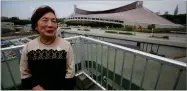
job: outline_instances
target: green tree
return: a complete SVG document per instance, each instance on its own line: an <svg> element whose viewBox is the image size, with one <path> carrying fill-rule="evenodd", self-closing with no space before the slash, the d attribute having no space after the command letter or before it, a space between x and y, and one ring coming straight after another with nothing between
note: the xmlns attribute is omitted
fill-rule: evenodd
<svg viewBox="0 0 187 91"><path fill-rule="evenodd" d="M11 20L19 20L19 18L17 17L11 17Z"/></svg>
<svg viewBox="0 0 187 91"><path fill-rule="evenodd" d="M162 15L160 16L174 23L179 24L186 25L186 14L180 14L176 15Z"/></svg>
<svg viewBox="0 0 187 91"><path fill-rule="evenodd" d="M57 23L64 23L64 19L66 18L57 18Z"/></svg>

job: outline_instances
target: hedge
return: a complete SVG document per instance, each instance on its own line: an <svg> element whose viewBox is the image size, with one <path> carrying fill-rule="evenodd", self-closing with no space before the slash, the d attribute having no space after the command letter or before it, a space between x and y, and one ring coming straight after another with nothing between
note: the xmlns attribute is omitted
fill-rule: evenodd
<svg viewBox="0 0 187 91"><path fill-rule="evenodd" d="M118 31L114 31L108 30L104 32L109 33L119 34L128 35L136 35L130 32Z"/></svg>
<svg viewBox="0 0 187 91"><path fill-rule="evenodd" d="M88 29L76 29L79 31L91 31Z"/></svg>
<svg viewBox="0 0 187 91"><path fill-rule="evenodd" d="M66 27L68 28L63 27L60 29L72 29L70 28Z"/></svg>
<svg viewBox="0 0 187 91"><path fill-rule="evenodd" d="M127 35L134 35L134 34L130 32L126 32L120 31L117 33Z"/></svg>
<svg viewBox="0 0 187 91"><path fill-rule="evenodd" d="M116 33L117 34L119 32L115 31L108 30L104 32L109 33Z"/></svg>

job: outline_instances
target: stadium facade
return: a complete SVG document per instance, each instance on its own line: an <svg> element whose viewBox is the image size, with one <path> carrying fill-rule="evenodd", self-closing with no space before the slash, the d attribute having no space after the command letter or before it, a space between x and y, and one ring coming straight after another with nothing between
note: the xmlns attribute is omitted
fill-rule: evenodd
<svg viewBox="0 0 187 91"><path fill-rule="evenodd" d="M117 27L121 27L125 25L134 25L141 26L146 28L147 26L151 24L155 24L156 28L171 28L182 27L182 25L176 24L160 16L155 13L144 7L143 6L143 1L137 1L130 4L116 8L107 10L99 11L90 11L77 8L75 4L74 8L74 12L65 19L65 23L68 25L75 25L92 26L96 26L94 27L102 26Z"/></svg>

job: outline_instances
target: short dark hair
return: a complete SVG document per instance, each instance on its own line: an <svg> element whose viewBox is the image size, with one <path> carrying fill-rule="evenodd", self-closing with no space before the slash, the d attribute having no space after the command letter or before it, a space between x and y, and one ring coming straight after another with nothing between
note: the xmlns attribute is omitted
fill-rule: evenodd
<svg viewBox="0 0 187 91"><path fill-rule="evenodd" d="M54 11L51 7L47 6L41 6L35 10L31 18L31 26L33 31L35 31L36 26L39 19L44 15L49 12L52 12L56 17L56 15Z"/></svg>

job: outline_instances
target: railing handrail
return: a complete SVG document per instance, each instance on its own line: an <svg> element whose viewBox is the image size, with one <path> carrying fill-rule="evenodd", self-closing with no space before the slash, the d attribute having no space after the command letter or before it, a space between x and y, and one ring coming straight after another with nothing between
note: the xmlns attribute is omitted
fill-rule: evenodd
<svg viewBox="0 0 187 91"><path fill-rule="evenodd" d="M131 39L127 37L124 38L112 36L112 37L107 36L109 35L96 35L91 33L87 33L82 31L82 33L76 32L78 31L72 31L74 32L70 31L64 31L62 32L73 34L77 34L91 36L99 37L111 39L114 39L128 41L137 42L146 43L159 45L164 46L174 47L179 48L187 48L187 47L183 45L187 45L184 43L180 43L180 45L172 45L173 41L172 43L171 41L166 44L164 43L168 41L165 40L161 43L155 42L156 40L155 41L151 41L147 40L144 38L141 40L135 40L138 38L134 38L132 39L131 37Z"/></svg>
<svg viewBox="0 0 187 91"><path fill-rule="evenodd" d="M79 38L82 38L87 40L92 41L96 43L98 43L102 45L113 47L113 48L118 49L125 51L141 56L146 57L148 59L153 59L154 61L158 61L164 64L168 64L166 65L170 64L168 65L174 66L181 69L186 69L187 67L186 63L179 61L163 57L152 54L137 50L122 46L118 45L103 41L87 37L80 35L81 36L77 36L65 38L63 39L67 40ZM20 45L18 46L9 47L5 48L1 48L1 52L4 51L6 51L14 49L18 49L24 47L24 45Z"/></svg>
<svg viewBox="0 0 187 91"><path fill-rule="evenodd" d="M22 45L14 46L3 48L0 49L1 51L2 52L3 52L15 49L20 49L24 47L26 45L24 44ZM81 37L79 36L75 36L73 37L63 38L66 40L74 39L79 38Z"/></svg>
<svg viewBox="0 0 187 91"><path fill-rule="evenodd" d="M134 49L133 49L126 47L118 45L103 41L87 37L83 36L80 36L81 38L92 41L98 43L102 44L103 45L109 46L114 48L123 50L128 52L133 53L137 55L145 57L149 59L153 59L155 62L156 60L164 64L166 64L166 63L173 66L178 67L176 68L186 69L187 67L186 63L179 61L163 57L148 53Z"/></svg>

